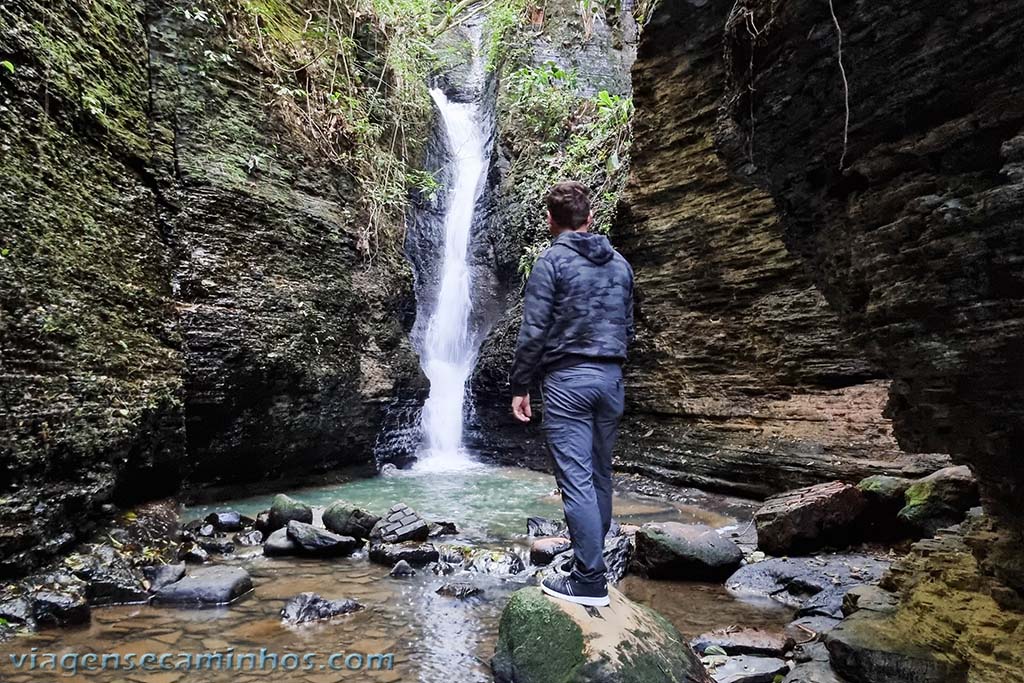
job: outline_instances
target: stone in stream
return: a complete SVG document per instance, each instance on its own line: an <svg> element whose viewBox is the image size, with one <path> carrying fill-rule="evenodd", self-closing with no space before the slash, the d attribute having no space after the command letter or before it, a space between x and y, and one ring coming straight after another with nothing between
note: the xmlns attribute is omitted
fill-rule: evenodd
<svg viewBox="0 0 1024 683"><path fill-rule="evenodd" d="M178 559L191 564L201 564L209 561L209 553L203 548L195 542L188 542L181 545L178 551Z"/></svg>
<svg viewBox="0 0 1024 683"><path fill-rule="evenodd" d="M530 552L530 564L537 566L547 566L554 560L555 556L565 552L571 548L571 544L568 538L562 537L548 537L536 539L531 545Z"/></svg>
<svg viewBox="0 0 1024 683"><path fill-rule="evenodd" d="M958 466L941 469L915 482L906 489L904 496L905 506L898 512L898 518L910 526L922 535L933 536L937 530L962 522L970 508L978 504L979 498L977 482L967 466Z"/></svg>
<svg viewBox="0 0 1024 683"><path fill-rule="evenodd" d="M266 510L258 513L254 521L254 528L264 534L266 538L274 529L271 528L270 521L270 511Z"/></svg>
<svg viewBox="0 0 1024 683"><path fill-rule="evenodd" d="M55 571L28 577L21 582L22 594L30 607L33 625L38 628L71 626L90 622L91 612L87 597L88 583L69 573L62 571Z"/></svg>
<svg viewBox="0 0 1024 683"><path fill-rule="evenodd" d="M685 524L674 522L646 523L635 535L636 548L634 565L639 572L652 578L677 580L712 581L724 579L739 567L743 559L742 551L734 542L707 526L696 524Z"/></svg>
<svg viewBox="0 0 1024 683"><path fill-rule="evenodd" d="M392 568L389 574L393 577L399 578L415 576L417 571L405 560L398 560Z"/></svg>
<svg viewBox="0 0 1024 683"><path fill-rule="evenodd" d="M594 683L610 681L641 681L648 683L711 683L711 679L696 656L673 626L659 614L626 598L614 588L609 589L611 602L608 607L588 608L545 596L538 587L520 589L511 596L501 616L497 646L491 664L497 683L550 683L554 681L572 681L576 683Z"/></svg>
<svg viewBox="0 0 1024 683"><path fill-rule="evenodd" d="M455 523L450 521L437 521L430 524L429 534L429 538L435 538L443 536L449 536L458 535L459 531Z"/></svg>
<svg viewBox="0 0 1024 683"><path fill-rule="evenodd" d="M22 626L32 630L36 630L36 625L31 603L27 597L19 595L17 596L5 593L0 599L0 618L7 622L8 625L17 626Z"/></svg>
<svg viewBox="0 0 1024 683"><path fill-rule="evenodd" d="M385 543L400 543L410 541L426 541L429 535L429 528L426 522L414 511L402 502L391 507L385 517L380 520L374 528L371 534L371 538L378 538Z"/></svg>
<svg viewBox="0 0 1024 683"><path fill-rule="evenodd" d="M287 536L297 547L300 554L321 557L334 557L350 555L361 547L364 542L350 536L342 536L306 523L292 520L287 524Z"/></svg>
<svg viewBox="0 0 1024 683"><path fill-rule="evenodd" d="M634 554L634 546L629 536L625 535L607 538L604 545L603 556L606 567L606 579L609 584L617 584L627 572L632 562ZM573 567L574 556L572 548L556 556L547 567L537 575L542 579L549 572L571 573Z"/></svg>
<svg viewBox="0 0 1024 683"><path fill-rule="evenodd" d="M229 554L234 552L235 548L234 544L229 540L222 538L211 538L209 539L200 539L197 544L208 553L213 554Z"/></svg>
<svg viewBox="0 0 1024 683"><path fill-rule="evenodd" d="M264 543L263 548L264 555L271 557L297 555L300 551L298 544L293 541L289 536L287 532L287 528L282 528L274 531L270 534Z"/></svg>
<svg viewBox="0 0 1024 683"><path fill-rule="evenodd" d="M392 566L402 560L413 566L422 566L438 560L439 556L438 549L431 543L421 543L408 542L404 543L372 543L369 550L369 558L371 562L388 566Z"/></svg>
<svg viewBox="0 0 1024 683"><path fill-rule="evenodd" d="M782 659L770 657L762 657L746 655L741 655L716 661L717 665L710 669L710 673L715 683L774 683L777 677L786 675L790 669L789 665Z"/></svg>
<svg viewBox="0 0 1024 683"><path fill-rule="evenodd" d="M868 583L877 583L889 566L887 561L869 555L857 554L838 554L807 557L773 558L741 567L726 582L727 589L740 597L768 597L798 610L798 616L826 616L836 618L842 618L842 598L852 586Z"/></svg>
<svg viewBox="0 0 1024 683"><path fill-rule="evenodd" d="M352 599L330 600L312 592L304 592L290 599L281 610L281 617L284 622L295 625L327 619L346 614L362 609L363 605Z"/></svg>
<svg viewBox="0 0 1024 683"><path fill-rule="evenodd" d="M691 640L690 645L698 654L703 655L708 648L714 647L720 649L730 656L739 655L747 655L782 658L795 647L795 640L785 634L765 631L760 629L746 628L726 629L705 633Z"/></svg>
<svg viewBox="0 0 1024 683"><path fill-rule="evenodd" d="M435 592L439 595L463 599L482 594L482 589L469 583L463 582L451 582L441 585Z"/></svg>
<svg viewBox="0 0 1024 683"><path fill-rule="evenodd" d="M240 567L221 565L197 567L190 573L178 581L167 585L157 591L153 597L154 603L200 606L226 604L253 590L253 584L247 571Z"/></svg>
<svg viewBox="0 0 1024 683"><path fill-rule="evenodd" d="M273 499L268 518L268 529L275 530L286 526L290 521L296 521L312 525L313 517L313 512L311 507L296 500L284 494L277 494Z"/></svg>
<svg viewBox="0 0 1024 683"><path fill-rule="evenodd" d="M186 575L186 567L184 563L178 563L176 564L152 565L143 567L143 573L146 579L149 583L149 591L155 592L166 586L179 580Z"/></svg>
<svg viewBox="0 0 1024 683"><path fill-rule="evenodd" d="M234 542L242 546L253 546L262 545L264 538L264 533L254 529L249 531L235 534L234 538Z"/></svg>
<svg viewBox="0 0 1024 683"><path fill-rule="evenodd" d="M324 509L322 517L324 526L329 530L337 534L362 539L368 539L374 527L381 518L341 501L336 501Z"/></svg>
<svg viewBox="0 0 1024 683"><path fill-rule="evenodd" d="M519 574L525 570L525 564L522 558L513 550L494 550L483 548L479 548L471 551L466 558L464 567L468 571L498 576L509 576Z"/></svg>
<svg viewBox="0 0 1024 683"><path fill-rule="evenodd" d="M238 531L243 528L242 517L237 511L231 510L212 512L205 518L205 522L213 526L214 529L221 532L227 532Z"/></svg>
<svg viewBox="0 0 1024 683"><path fill-rule="evenodd" d="M845 547L856 539L857 526L866 507L865 495L855 486L838 481L834 481L793 490L768 498L754 516L759 549L769 554L778 555L809 551L827 546Z"/></svg>
<svg viewBox="0 0 1024 683"><path fill-rule="evenodd" d="M90 605L97 606L143 603L149 601L149 595L143 582L144 576L132 566L131 561L111 546L105 545L97 545L88 553L71 555L63 560L63 567L88 584L86 594Z"/></svg>
<svg viewBox="0 0 1024 683"><path fill-rule="evenodd" d="M846 618L825 637L832 667L842 677L861 683L966 683L968 668L965 662L950 652L940 652L915 642L907 630L889 615L863 609Z"/></svg>
<svg viewBox="0 0 1024 683"><path fill-rule="evenodd" d="M527 517L527 535L531 537L568 536L568 531L565 524L540 517Z"/></svg>

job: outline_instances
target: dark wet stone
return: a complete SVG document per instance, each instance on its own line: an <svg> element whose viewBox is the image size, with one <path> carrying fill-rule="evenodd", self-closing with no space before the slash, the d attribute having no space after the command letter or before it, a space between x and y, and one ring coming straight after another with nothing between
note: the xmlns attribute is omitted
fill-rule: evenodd
<svg viewBox="0 0 1024 683"><path fill-rule="evenodd" d="M238 531L243 528L242 517L237 511L229 510L224 511L219 511L211 513L205 518L205 522L213 526L217 531L226 532Z"/></svg>
<svg viewBox="0 0 1024 683"><path fill-rule="evenodd" d="M270 521L270 512L268 509L267 511L263 511L257 514L253 525L256 530L261 531L265 537L275 530L271 528Z"/></svg>
<svg viewBox="0 0 1024 683"><path fill-rule="evenodd" d="M200 539L197 544L207 552L213 554L229 554L234 552L235 548L234 544L229 540L221 538L211 538L209 539Z"/></svg>
<svg viewBox="0 0 1024 683"><path fill-rule="evenodd" d="M857 538L855 532L866 505L865 495L855 486L836 481L819 484L790 491L769 498L754 515L759 549L769 554L778 555L808 551L828 546L844 547Z"/></svg>
<svg viewBox="0 0 1024 683"><path fill-rule="evenodd" d="M608 536L604 546L603 557L606 567L606 578L609 583L616 584L624 577L632 563L635 551L633 543L629 537L625 535L609 536Z"/></svg>
<svg viewBox="0 0 1024 683"><path fill-rule="evenodd" d="M548 566L554 559L558 555L565 552L571 548L571 544L568 538L562 537L548 537L536 539L531 545L530 552L530 561L532 565L539 566Z"/></svg>
<svg viewBox="0 0 1024 683"><path fill-rule="evenodd" d="M371 538L378 538L386 544L414 541L426 541L429 536L429 525L415 512L402 502L391 507L385 517L380 520L374 528L371 534Z"/></svg>
<svg viewBox="0 0 1024 683"><path fill-rule="evenodd" d="M22 625L32 629L35 629L35 621L31 601L27 598L23 596L19 596L5 595L0 601L0 617L10 624Z"/></svg>
<svg viewBox="0 0 1024 683"><path fill-rule="evenodd" d="M975 478L967 466L959 466L945 468L914 482L905 492L905 506L898 512L898 518L923 535L932 536L940 529L948 527L963 521L969 509L978 504L978 487Z"/></svg>
<svg viewBox="0 0 1024 683"><path fill-rule="evenodd" d="M455 523L450 521L438 521L430 524L429 538L435 538L443 536L448 536L457 535L459 532Z"/></svg>
<svg viewBox="0 0 1024 683"><path fill-rule="evenodd" d="M680 580L721 580L728 576L739 567L743 559L742 552L734 542L704 525L667 522L646 524L635 534L636 548L634 564L639 572L653 578Z"/></svg>
<svg viewBox="0 0 1024 683"><path fill-rule="evenodd" d="M856 585L877 582L888 568L889 562L867 555L853 554L840 554L805 557L773 558L741 567L726 582L727 589L739 596L769 597L791 607L810 613L841 617L842 598L846 591Z"/></svg>
<svg viewBox="0 0 1024 683"><path fill-rule="evenodd" d="M253 586L248 572L240 567L217 565L196 568L180 580L162 587L153 597L154 602L163 604L204 605L227 604L252 590Z"/></svg>
<svg viewBox="0 0 1024 683"><path fill-rule="evenodd" d="M416 571L406 560L400 560L391 568L390 575L393 577L410 577L416 575Z"/></svg>
<svg viewBox="0 0 1024 683"><path fill-rule="evenodd" d="M289 556L298 554L300 551L299 547L288 535L286 528L281 528L270 533L263 546L263 553L267 556Z"/></svg>
<svg viewBox="0 0 1024 683"><path fill-rule="evenodd" d="M413 566L422 566L438 560L439 556L437 548L433 544L408 542L406 543L375 543L370 546L369 553L369 558L371 562L388 566L392 566L402 560Z"/></svg>
<svg viewBox="0 0 1024 683"><path fill-rule="evenodd" d="M236 534L234 537L234 542L241 546L255 546L263 544L264 537L263 532L253 529L253 530Z"/></svg>
<svg viewBox="0 0 1024 683"><path fill-rule="evenodd" d="M463 599L482 594L482 589L469 583L461 582L450 582L442 585L435 592L440 595L454 598Z"/></svg>
<svg viewBox="0 0 1024 683"><path fill-rule="evenodd" d="M703 634L693 639L690 644L697 653L703 655L708 648L713 646L721 649L731 656L736 655L751 655L765 657L784 657L795 645L794 639L782 633L769 632L760 629L740 628L741 629L715 631Z"/></svg>
<svg viewBox="0 0 1024 683"><path fill-rule="evenodd" d="M143 574L150 584L150 591L155 592L166 586L179 580L185 576L186 571L186 567L184 563L176 563L178 564L155 565L147 566L143 568Z"/></svg>
<svg viewBox="0 0 1024 683"><path fill-rule="evenodd" d="M343 502L337 501L328 506L324 511L322 516L324 525L328 530L340 535L353 537L359 539L368 539L374 527L380 519L379 517Z"/></svg>
<svg viewBox="0 0 1024 683"><path fill-rule="evenodd" d="M838 674L853 681L878 683L966 683L968 666L960 659L950 652L940 652L911 642L902 626L886 614L862 610L845 619L825 637L832 667Z"/></svg>
<svg viewBox="0 0 1024 683"><path fill-rule="evenodd" d="M564 523L558 522L540 517L529 517L527 520L527 535L531 537L568 536L567 528Z"/></svg>
<svg viewBox="0 0 1024 683"><path fill-rule="evenodd" d="M178 553L178 559L190 564L201 564L206 562L210 559L208 552L195 542L186 542L180 547Z"/></svg>
<svg viewBox="0 0 1024 683"><path fill-rule="evenodd" d="M35 625L39 628L69 626L90 622L91 612L87 597L88 585L85 581L69 573L58 571L29 577L22 582L23 594L30 604Z"/></svg>
<svg viewBox="0 0 1024 683"><path fill-rule="evenodd" d="M287 524L287 536L298 548L301 554L323 557L333 557L350 555L362 546L362 541L350 536L342 536L315 526L293 520Z"/></svg>
<svg viewBox="0 0 1024 683"><path fill-rule="evenodd" d="M274 497L268 516L268 529L275 530L284 527L291 521L296 521L307 524L311 524L313 520L313 513L311 507L284 494L279 494Z"/></svg>
<svg viewBox="0 0 1024 683"><path fill-rule="evenodd" d="M290 624L299 624L327 619L346 614L362 609L362 605L353 599L329 600L313 592L304 592L289 600L281 611L282 620Z"/></svg>
<svg viewBox="0 0 1024 683"><path fill-rule="evenodd" d="M865 497L866 505L859 522L860 536L867 540L880 541L892 541L910 536L912 532L911 527L898 518L898 513L905 505L904 495L907 488L913 484L914 479L885 475L873 475L862 480L856 485Z"/></svg>
<svg viewBox="0 0 1024 683"><path fill-rule="evenodd" d="M789 672L789 665L784 661L778 658L741 655L739 656L731 657L723 664L711 670L711 676L716 683L774 683L777 676L784 675Z"/></svg>
<svg viewBox="0 0 1024 683"><path fill-rule="evenodd" d="M94 606L141 603L149 601L149 595L143 583L143 574L134 568L127 558L110 546L101 545L94 547L90 553L72 555L64 560L64 567L89 585L85 593L90 604Z"/></svg>

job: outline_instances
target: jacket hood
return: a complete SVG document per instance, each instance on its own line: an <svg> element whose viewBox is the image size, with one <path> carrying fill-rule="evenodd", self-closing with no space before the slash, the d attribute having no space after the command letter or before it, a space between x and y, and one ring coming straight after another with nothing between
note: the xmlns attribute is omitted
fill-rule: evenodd
<svg viewBox="0 0 1024 683"><path fill-rule="evenodd" d="M566 231L557 237L554 244L568 247L597 265L603 265L612 259L615 252L606 236L594 233Z"/></svg>

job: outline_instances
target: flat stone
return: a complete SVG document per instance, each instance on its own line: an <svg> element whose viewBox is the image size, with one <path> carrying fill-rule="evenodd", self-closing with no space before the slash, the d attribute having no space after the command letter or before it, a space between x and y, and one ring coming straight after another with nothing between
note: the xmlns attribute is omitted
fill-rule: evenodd
<svg viewBox="0 0 1024 683"><path fill-rule="evenodd" d="M299 624L327 619L346 614L362 609L362 605L353 599L330 600L312 592L304 592L289 600L281 611L282 620L290 624Z"/></svg>
<svg viewBox="0 0 1024 683"><path fill-rule="evenodd" d="M705 525L666 522L645 524L635 535L636 551L633 563L639 572L653 578L680 580L721 580L728 576L739 567L743 559L742 550L733 542Z"/></svg>
<svg viewBox="0 0 1024 683"><path fill-rule="evenodd" d="M774 683L777 676L784 675L789 672L789 666L785 661L776 658L741 655L740 656L730 657L722 664L714 668L710 672L713 679L716 683Z"/></svg>
<svg viewBox="0 0 1024 683"><path fill-rule="evenodd" d="M287 524L287 536L296 545L300 554L321 557L334 557L350 555L362 546L362 541L349 536L342 536L306 523L292 520Z"/></svg>
<svg viewBox="0 0 1024 683"><path fill-rule="evenodd" d="M438 550L433 544L427 543L377 543L371 544L369 551L369 558L371 562L391 566L402 560L413 566L422 566L438 560L439 556Z"/></svg>
<svg viewBox="0 0 1024 683"><path fill-rule="evenodd" d="M154 602L165 604L204 605L227 604L252 590L253 584L247 571L239 567L216 565L197 568L180 580L163 587L153 597Z"/></svg>
<svg viewBox="0 0 1024 683"><path fill-rule="evenodd" d="M839 675L850 680L876 683L966 683L968 668L965 662L949 652L940 652L914 642L914 637L892 619L890 615L862 610L845 619L825 637L832 667Z"/></svg>
<svg viewBox="0 0 1024 683"><path fill-rule="evenodd" d="M714 646L722 649L729 655L750 655L770 657L782 657L796 645L794 639L782 633L775 633L753 628L742 628L732 630L724 629L703 634L692 640L690 644L697 653L703 655L708 647Z"/></svg>
<svg viewBox="0 0 1024 683"><path fill-rule="evenodd" d="M835 481L797 489L769 498L754 516L758 539L758 548L769 554L782 555L813 550L827 546L846 547L855 536L856 526L866 506L864 494L855 486L841 482Z"/></svg>

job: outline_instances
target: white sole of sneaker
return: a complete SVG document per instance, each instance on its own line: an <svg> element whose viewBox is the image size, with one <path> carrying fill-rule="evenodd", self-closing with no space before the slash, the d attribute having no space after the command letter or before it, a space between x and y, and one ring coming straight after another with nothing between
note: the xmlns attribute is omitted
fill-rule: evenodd
<svg viewBox="0 0 1024 683"><path fill-rule="evenodd" d="M611 605L609 596L596 597L572 596L549 589L547 586L541 585L543 593L562 600L585 606L602 607Z"/></svg>

